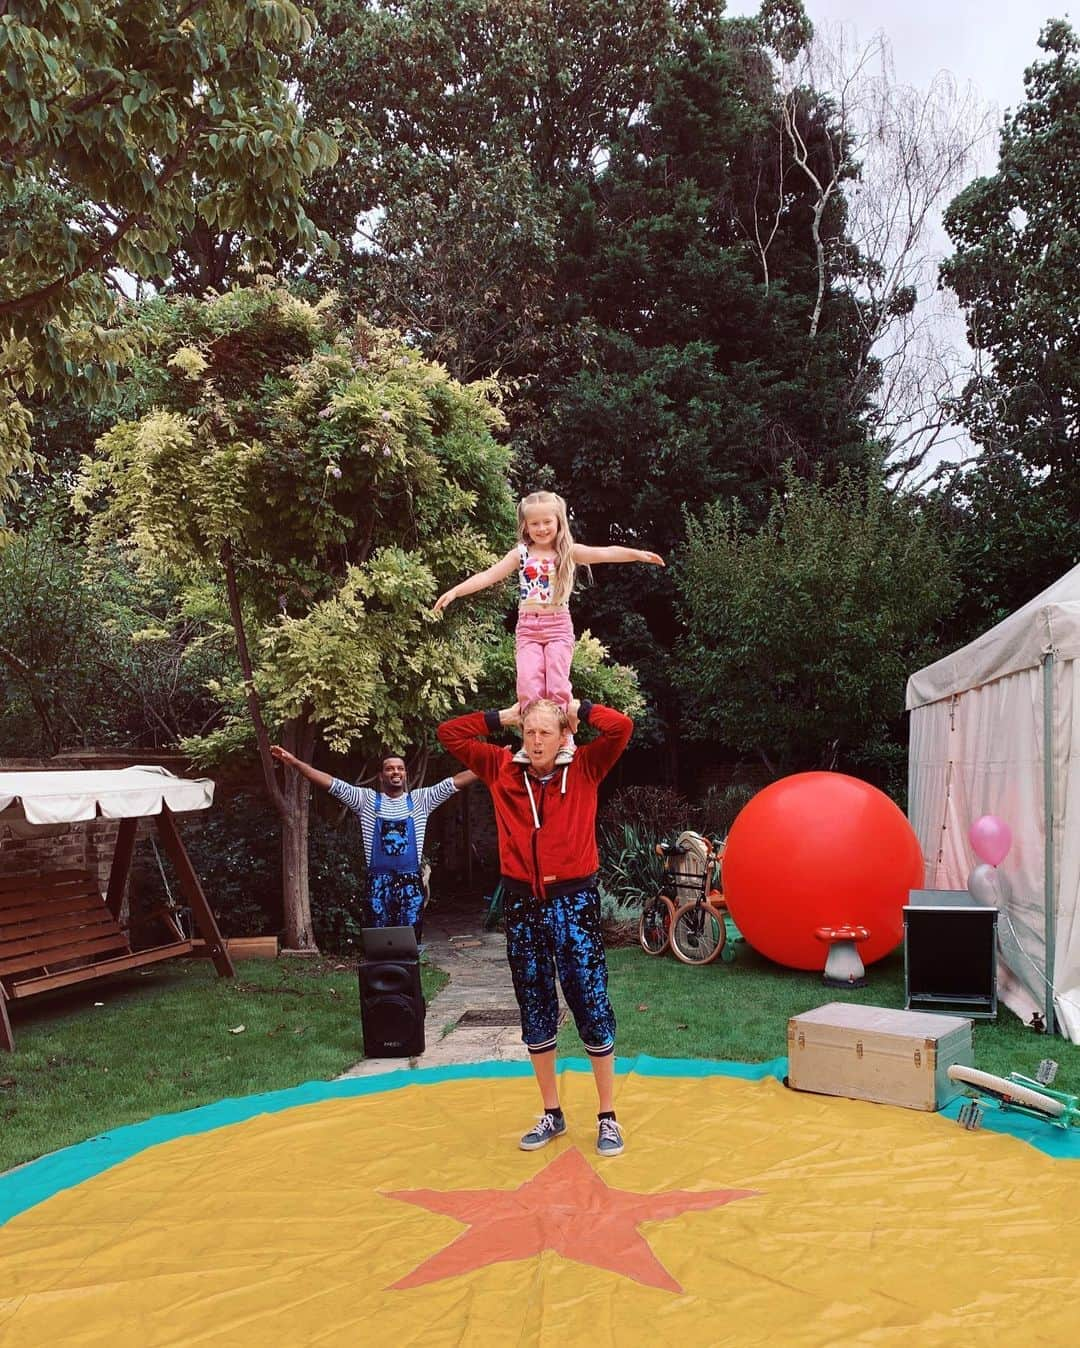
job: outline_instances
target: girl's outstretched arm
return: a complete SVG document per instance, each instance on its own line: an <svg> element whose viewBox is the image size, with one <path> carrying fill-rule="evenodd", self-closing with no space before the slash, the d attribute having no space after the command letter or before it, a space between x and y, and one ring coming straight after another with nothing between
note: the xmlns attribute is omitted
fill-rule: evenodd
<svg viewBox="0 0 1080 1348"><path fill-rule="evenodd" d="M432 609L436 613L440 613L456 599L485 589L510 577L519 565L519 553L516 547L507 553L505 557L483 571L473 575L439 596Z"/></svg>
<svg viewBox="0 0 1080 1348"><path fill-rule="evenodd" d="M601 563L625 563L638 562L665 567L664 559L657 553L618 545L602 547L596 547L579 544L574 544L573 557L575 563L585 565L593 565Z"/></svg>

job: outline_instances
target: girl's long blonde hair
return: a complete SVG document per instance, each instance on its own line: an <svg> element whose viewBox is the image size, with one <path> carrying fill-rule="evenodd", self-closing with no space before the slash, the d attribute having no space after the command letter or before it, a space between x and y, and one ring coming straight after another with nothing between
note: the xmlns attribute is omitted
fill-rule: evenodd
<svg viewBox="0 0 1080 1348"><path fill-rule="evenodd" d="M527 528L526 510L535 507L550 508L557 518L558 526L555 540L556 566L553 588L553 604L562 605L568 602L573 589L576 568L573 558L574 541L569 525L565 500L558 494L546 491L536 491L525 496L519 502L517 512L519 541L528 548L531 543Z"/></svg>

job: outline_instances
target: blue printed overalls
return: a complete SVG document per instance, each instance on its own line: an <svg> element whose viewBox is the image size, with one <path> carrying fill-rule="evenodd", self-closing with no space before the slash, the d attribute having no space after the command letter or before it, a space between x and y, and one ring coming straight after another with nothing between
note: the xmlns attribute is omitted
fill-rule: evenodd
<svg viewBox="0 0 1080 1348"><path fill-rule="evenodd" d="M382 796L381 791L375 795L375 824L368 870L368 881L364 907L365 925L379 927L413 925L418 943L421 939L424 895L420 875L420 865L413 815L413 803L411 792L406 795L407 817L402 819L384 819L381 814Z"/></svg>

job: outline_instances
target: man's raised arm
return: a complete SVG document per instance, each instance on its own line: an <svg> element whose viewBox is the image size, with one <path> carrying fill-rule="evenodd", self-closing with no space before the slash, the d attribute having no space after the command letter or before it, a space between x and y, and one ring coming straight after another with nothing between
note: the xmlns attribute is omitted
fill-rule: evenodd
<svg viewBox="0 0 1080 1348"><path fill-rule="evenodd" d="M578 750L576 760L595 781L601 780L612 768L627 746L633 730L633 722L631 718L614 709L587 701L570 704L571 723L572 729L575 721L593 726L599 733L598 737Z"/></svg>
<svg viewBox="0 0 1080 1348"><path fill-rule="evenodd" d="M333 780L331 776L313 767L309 764L299 759L279 745L272 745L270 751L272 756L286 766L299 772L306 777L315 785L323 789L329 790Z"/></svg>
<svg viewBox="0 0 1080 1348"><path fill-rule="evenodd" d="M500 711L474 712L445 721L437 729L437 736L447 751L462 762L482 780L489 782L497 777L501 764L508 751L504 748L487 742L487 736L514 722L517 715L516 707Z"/></svg>

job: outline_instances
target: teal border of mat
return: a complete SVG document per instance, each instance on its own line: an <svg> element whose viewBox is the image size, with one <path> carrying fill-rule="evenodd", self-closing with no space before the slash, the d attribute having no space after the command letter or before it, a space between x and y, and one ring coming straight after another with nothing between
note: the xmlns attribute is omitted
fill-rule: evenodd
<svg viewBox="0 0 1080 1348"><path fill-rule="evenodd" d="M152 1147L182 1137L197 1135L263 1115L329 1100L352 1099L413 1086L450 1081L532 1077L529 1062L490 1062L430 1068L404 1069L358 1078L306 1084L273 1092L226 1100L124 1126L41 1158L0 1176L0 1225L58 1193L75 1186ZM784 1079L787 1071L786 1057L755 1064L720 1061L653 1058L643 1054L635 1058L622 1058L616 1064L616 1074L662 1078L727 1076L747 1080ZM983 1125L988 1131L1012 1134L1056 1159L1080 1159L1080 1129L1064 1130L1018 1115L987 1108ZM589 1060L570 1058L559 1062L560 1071L590 1072ZM954 1120L963 1102L958 1098L940 1113Z"/></svg>

